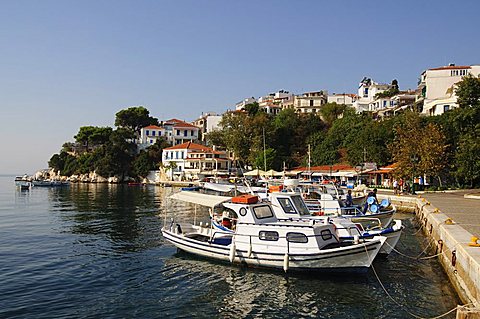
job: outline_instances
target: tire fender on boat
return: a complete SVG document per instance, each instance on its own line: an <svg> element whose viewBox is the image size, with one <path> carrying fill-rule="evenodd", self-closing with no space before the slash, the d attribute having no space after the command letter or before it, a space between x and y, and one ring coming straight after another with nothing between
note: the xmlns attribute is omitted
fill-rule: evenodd
<svg viewBox="0 0 480 319"><path fill-rule="evenodd" d="M289 265L289 255L287 252L284 256L283 270L286 272L288 271Z"/></svg>
<svg viewBox="0 0 480 319"><path fill-rule="evenodd" d="M235 259L236 251L236 249L234 241L232 241L230 249L229 258L230 262L233 263Z"/></svg>

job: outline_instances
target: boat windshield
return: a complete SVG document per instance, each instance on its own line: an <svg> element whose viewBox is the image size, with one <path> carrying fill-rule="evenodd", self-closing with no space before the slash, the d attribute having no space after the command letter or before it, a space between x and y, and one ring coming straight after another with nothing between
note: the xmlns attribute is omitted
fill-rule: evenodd
<svg viewBox="0 0 480 319"><path fill-rule="evenodd" d="M295 196L292 196L291 198L294 203L295 207L296 207L299 214L299 215L304 216L310 215L309 209L307 207L304 201L299 194Z"/></svg>

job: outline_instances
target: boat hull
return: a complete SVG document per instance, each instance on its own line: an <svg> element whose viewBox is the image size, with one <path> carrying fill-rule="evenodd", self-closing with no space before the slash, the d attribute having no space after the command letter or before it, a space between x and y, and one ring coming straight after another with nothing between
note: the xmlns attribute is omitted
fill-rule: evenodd
<svg viewBox="0 0 480 319"><path fill-rule="evenodd" d="M291 253L286 256L286 253L269 251L267 245L261 250L253 248L250 254L246 245L240 241L233 240L238 248L234 250L233 263L241 264L256 267L276 268L285 270L286 259L288 259L288 269L303 271L309 270L322 271L339 271L344 272L355 271L367 271L373 260L379 252L385 238L381 237L380 239L333 249L327 249L319 250L314 253L310 252L306 253ZM232 244L226 245L220 245L197 239L172 231L168 227L161 230L164 238L181 250L197 255L223 261L231 261Z"/></svg>

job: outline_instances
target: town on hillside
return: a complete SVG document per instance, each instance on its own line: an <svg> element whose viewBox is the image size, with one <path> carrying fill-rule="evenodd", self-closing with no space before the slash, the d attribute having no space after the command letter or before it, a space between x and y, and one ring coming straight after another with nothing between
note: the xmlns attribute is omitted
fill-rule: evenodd
<svg viewBox="0 0 480 319"><path fill-rule="evenodd" d="M420 75L416 90L401 90L396 79L389 84L381 83L366 77L361 80L356 93L330 93L326 90L296 94L283 90L257 98L253 97L245 98L223 114L205 112L192 123L177 119L159 120L151 116L149 111L143 107L133 107L116 114L115 124L116 128L81 127L73 143L65 143L60 153L53 155L48 164L55 174L85 181L123 181L127 178L153 182L164 180L183 180L192 181L211 176L227 176L254 169L280 171L286 176L335 180L344 183L361 182L390 188L395 179L405 179L424 187L433 184L440 188L446 185L473 185L479 182L480 174L473 174L465 156L475 150L479 143L473 142L480 134L473 133L454 110L463 109L462 105L473 100L467 96L472 90L462 89L462 85L477 85L473 81L479 81L480 65L463 66L451 65L424 70ZM456 132L446 126L456 121ZM478 119L472 118L471 129Z"/></svg>

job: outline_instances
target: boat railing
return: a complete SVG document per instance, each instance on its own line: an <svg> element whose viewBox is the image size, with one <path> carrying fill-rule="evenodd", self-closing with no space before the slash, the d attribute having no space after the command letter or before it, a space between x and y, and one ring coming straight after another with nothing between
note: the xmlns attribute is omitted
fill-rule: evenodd
<svg viewBox="0 0 480 319"><path fill-rule="evenodd" d="M376 222L376 225L371 227L367 227L369 228L365 230L368 230L381 229L383 226L380 219L378 218L373 217L369 217L364 215L365 216L358 216L354 218L357 219L358 219L365 222L365 221L369 221Z"/></svg>

